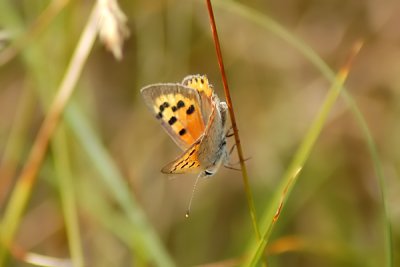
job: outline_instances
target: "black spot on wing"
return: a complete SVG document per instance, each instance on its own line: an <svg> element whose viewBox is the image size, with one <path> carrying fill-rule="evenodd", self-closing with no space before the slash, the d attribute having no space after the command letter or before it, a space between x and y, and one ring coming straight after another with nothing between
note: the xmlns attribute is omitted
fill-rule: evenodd
<svg viewBox="0 0 400 267"><path fill-rule="evenodd" d="M176 105L177 106L172 106L171 109L174 113L175 112L186 105L185 104L182 100L179 100Z"/></svg>
<svg viewBox="0 0 400 267"><path fill-rule="evenodd" d="M165 110L164 109L169 107L169 103L167 102L165 102L159 106L159 109L161 113Z"/></svg>
<svg viewBox="0 0 400 267"><path fill-rule="evenodd" d="M181 100L180 99L177 103L177 107L176 105L177 109L181 108L185 106L185 103Z"/></svg>
<svg viewBox="0 0 400 267"><path fill-rule="evenodd" d="M192 104L186 111L187 114L189 115L193 113L195 110L195 108Z"/></svg>
<svg viewBox="0 0 400 267"><path fill-rule="evenodd" d="M185 134L186 134L186 130L183 128L179 131L179 135L182 136Z"/></svg>
<svg viewBox="0 0 400 267"><path fill-rule="evenodd" d="M180 169L182 169L190 163L188 162L185 163L185 164L180 167Z"/></svg>
<svg viewBox="0 0 400 267"><path fill-rule="evenodd" d="M173 125L177 120L178 119L174 116L172 116L169 120L169 122L168 120L169 125Z"/></svg>
<svg viewBox="0 0 400 267"><path fill-rule="evenodd" d="M157 119L161 119L163 117L162 112L159 112L156 116Z"/></svg>
<svg viewBox="0 0 400 267"><path fill-rule="evenodd" d="M195 163L197 162L192 162L192 164L188 167L191 168L195 165Z"/></svg>

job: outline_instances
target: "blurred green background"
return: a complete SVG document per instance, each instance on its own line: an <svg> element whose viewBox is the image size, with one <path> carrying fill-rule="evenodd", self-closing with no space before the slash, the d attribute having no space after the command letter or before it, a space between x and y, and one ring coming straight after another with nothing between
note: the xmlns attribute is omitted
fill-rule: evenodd
<svg viewBox="0 0 400 267"><path fill-rule="evenodd" d="M61 176L67 175L72 182L78 215L80 237L85 266L159 266L149 248L158 247L176 266L189 266L220 262L229 267L245 255L248 242L254 237L240 172L222 168L214 177L201 181L197 189L189 220L184 217L195 179L194 175L178 175L170 179L159 170L181 152L147 110L139 94L140 87L157 82L179 82L188 74L206 74L220 98L224 99L221 81L204 1L123 1L118 2L128 19L130 34L124 45L123 58L119 63L98 41L92 50L64 119L57 132L62 135L64 146L51 145L18 230L15 245L27 251L60 258L70 258L61 194L64 189ZM269 266L385 266L385 253L383 207L378 180L365 138L347 103L340 97L333 109L273 232L267 254ZM218 0L214 9L230 88L245 156L257 211L261 218L277 185L320 107L331 84L316 66L293 46L251 18L247 18L230 8L234 3ZM351 70L346 87L362 113L376 144L385 178L388 214L392 227L394 266L400 266L400 182L399 178L400 164L400 2L395 0L329 0L321 1L299 0L239 1L239 10L249 10L253 18L272 19L309 46L336 72L344 63L354 42L361 38L365 43ZM43 13L52 1L2 0L0 4L0 53L22 39L22 45L13 59L0 67L0 210L3 215L17 176L23 165L48 107L57 89L89 14L94 1L68 1L59 13ZM7 266L31 266L12 256ZM147 229L134 227L136 213ZM61 161L68 173L61 173L56 169ZM147 230L155 235L137 234ZM231 161L237 162L234 152Z"/></svg>

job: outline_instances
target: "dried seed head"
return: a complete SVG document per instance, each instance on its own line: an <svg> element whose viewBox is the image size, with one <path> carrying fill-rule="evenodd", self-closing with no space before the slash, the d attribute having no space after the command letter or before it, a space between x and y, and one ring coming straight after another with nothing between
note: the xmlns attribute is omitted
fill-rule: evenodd
<svg viewBox="0 0 400 267"><path fill-rule="evenodd" d="M127 19L125 15L121 10L116 0L98 0L99 6L99 13L100 17L99 24L99 36L102 42L104 43L108 50L112 52L116 59L120 60L122 57L122 48L124 40L129 36L129 31L126 25Z"/></svg>

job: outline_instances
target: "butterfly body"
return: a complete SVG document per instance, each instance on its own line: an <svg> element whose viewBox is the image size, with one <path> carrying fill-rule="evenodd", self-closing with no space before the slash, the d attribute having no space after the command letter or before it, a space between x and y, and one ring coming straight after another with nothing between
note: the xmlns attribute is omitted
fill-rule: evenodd
<svg viewBox="0 0 400 267"><path fill-rule="evenodd" d="M226 147L225 127L227 115L227 106L225 102L220 101L218 97L214 92L206 77L199 75L193 75L183 79L182 83L175 83L155 84L144 87L141 91L143 97L147 105L166 131L180 148L184 150L183 154L162 169L162 173L172 174L187 173L194 172L199 173L199 177L208 176L212 176L217 171L221 164L226 162L228 157Z"/></svg>

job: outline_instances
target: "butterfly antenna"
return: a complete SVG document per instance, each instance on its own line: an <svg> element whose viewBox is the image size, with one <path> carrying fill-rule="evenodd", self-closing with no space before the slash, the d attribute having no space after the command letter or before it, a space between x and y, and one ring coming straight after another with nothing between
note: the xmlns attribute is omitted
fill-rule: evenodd
<svg viewBox="0 0 400 267"><path fill-rule="evenodd" d="M192 194L189 202L188 208L185 215L186 218L189 218L189 216L191 208L192 201L194 197L195 192L197 185L199 179L201 175L198 175L193 186Z"/></svg>

